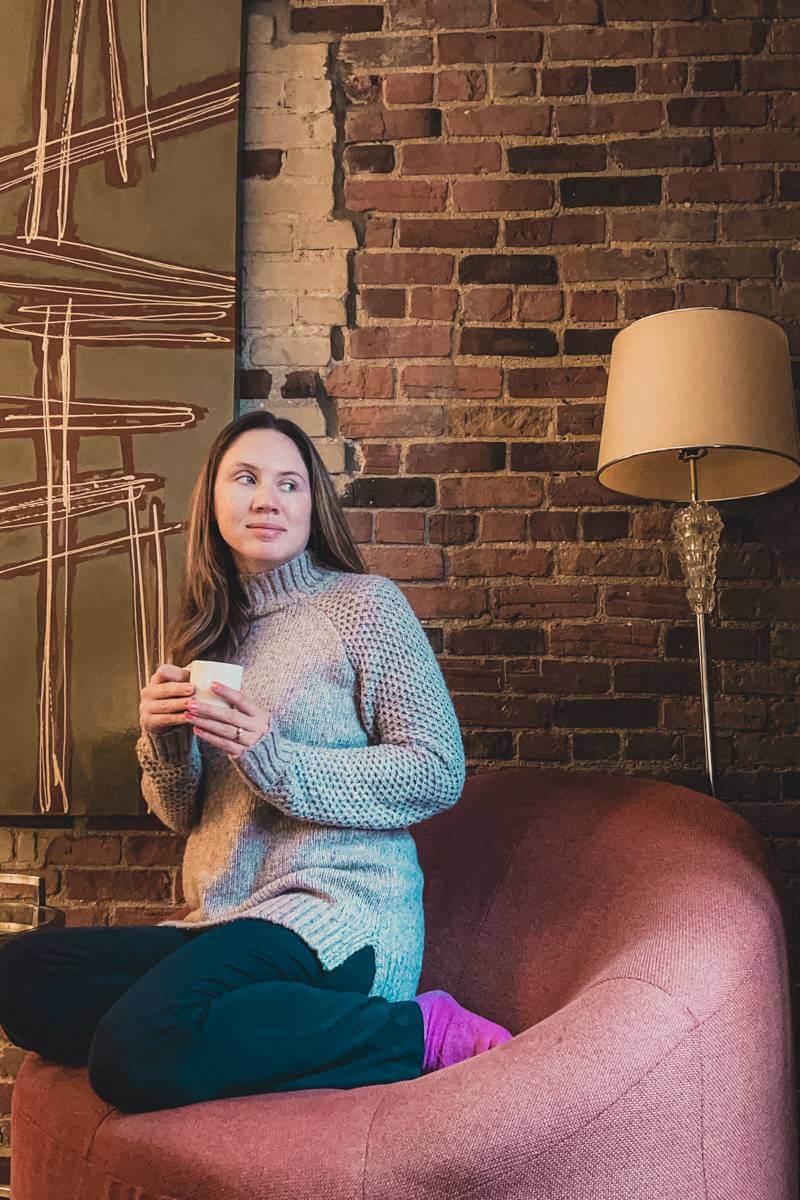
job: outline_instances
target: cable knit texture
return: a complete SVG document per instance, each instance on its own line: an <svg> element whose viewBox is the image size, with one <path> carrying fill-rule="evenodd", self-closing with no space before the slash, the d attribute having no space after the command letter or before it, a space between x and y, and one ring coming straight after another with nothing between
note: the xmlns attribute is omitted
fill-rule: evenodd
<svg viewBox="0 0 800 1200"><path fill-rule="evenodd" d="M396 1000L413 999L421 972L424 932L421 871L409 827L456 803L465 782L465 758L460 728L441 670L422 626L400 588L385 576L346 572L325 567L307 549L277 568L239 577L248 599L251 620L247 635L234 660L244 667L242 693L272 715L271 729L237 757L195 736L190 724L140 736L135 749L143 771L142 792L149 809L171 830L188 834L183 863L183 888L191 911L185 918L158 923L178 927L210 926L242 917L268 919L295 930L316 952L323 966L331 970L367 943L375 948L376 976L370 994Z"/></svg>

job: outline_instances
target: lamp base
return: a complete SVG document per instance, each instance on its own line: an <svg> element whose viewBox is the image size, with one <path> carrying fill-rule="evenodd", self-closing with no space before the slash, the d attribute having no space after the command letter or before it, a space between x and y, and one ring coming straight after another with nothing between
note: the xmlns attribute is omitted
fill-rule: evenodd
<svg viewBox="0 0 800 1200"><path fill-rule="evenodd" d="M693 500L688 507L680 510L673 519L672 526L686 583L689 603L696 616L706 768L711 795L717 797L717 776L714 708L707 640L707 616L713 609L715 597L716 563L722 525L721 517L714 506Z"/></svg>

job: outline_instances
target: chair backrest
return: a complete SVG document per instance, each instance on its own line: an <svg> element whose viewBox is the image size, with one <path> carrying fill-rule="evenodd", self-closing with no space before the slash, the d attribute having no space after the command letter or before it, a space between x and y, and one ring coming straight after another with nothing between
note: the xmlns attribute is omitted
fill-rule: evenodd
<svg viewBox="0 0 800 1200"><path fill-rule="evenodd" d="M419 991L441 986L464 1003L518 1031L544 1019L597 980L614 976L640 977L683 998L698 1019L719 1007L741 979L759 950L771 946L772 984L788 989L785 934L777 873L763 841L747 822L710 796L662 782L630 776L548 771L517 767L470 776L457 805L412 829L425 879L426 950Z"/></svg>

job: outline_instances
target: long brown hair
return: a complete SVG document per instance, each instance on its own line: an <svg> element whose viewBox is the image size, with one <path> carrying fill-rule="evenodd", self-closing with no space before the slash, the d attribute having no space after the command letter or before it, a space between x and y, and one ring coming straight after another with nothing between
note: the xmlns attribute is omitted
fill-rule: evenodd
<svg viewBox="0 0 800 1200"><path fill-rule="evenodd" d="M167 661L183 667L197 657L214 660L223 659L237 650L246 637L249 624L245 597L238 580L236 563L215 522L213 504L214 488L219 465L226 450L239 435L252 428L277 430L293 440L303 458L309 475L312 503L308 550L320 565L347 572L370 573L354 542L329 473L314 444L302 428L287 418L279 418L269 411L256 410L231 421L215 438L191 495L186 547L185 570L178 611L167 637Z"/></svg>

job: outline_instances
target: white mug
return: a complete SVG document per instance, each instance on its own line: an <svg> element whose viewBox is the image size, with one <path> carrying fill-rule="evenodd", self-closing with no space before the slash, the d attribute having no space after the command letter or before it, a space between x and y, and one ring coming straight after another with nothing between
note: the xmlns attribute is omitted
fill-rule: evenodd
<svg viewBox="0 0 800 1200"><path fill-rule="evenodd" d="M201 703L215 705L226 710L232 710L232 706L217 693L212 690L212 682L218 682L234 690L241 690L244 670L243 666L231 663L208 660L193 660L189 665L190 681L195 687L194 699Z"/></svg>

